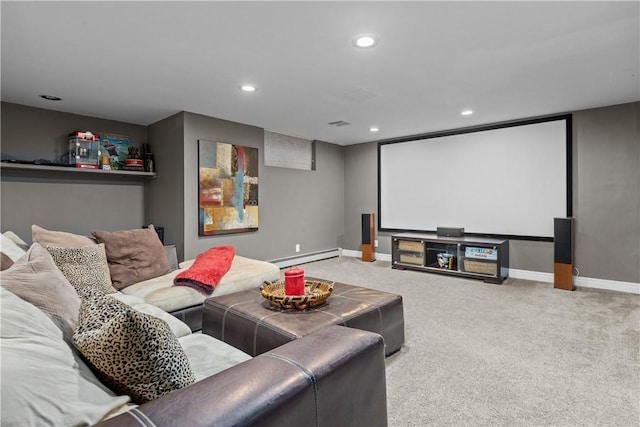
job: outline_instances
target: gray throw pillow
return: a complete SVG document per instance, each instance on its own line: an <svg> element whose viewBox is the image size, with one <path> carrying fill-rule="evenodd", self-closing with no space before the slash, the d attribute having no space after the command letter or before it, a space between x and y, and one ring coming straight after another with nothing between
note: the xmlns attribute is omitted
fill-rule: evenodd
<svg viewBox="0 0 640 427"><path fill-rule="evenodd" d="M101 380L113 390L130 396L135 403L141 404L154 399L195 382L195 377L188 359L176 336L172 333L167 323L155 317L140 312L132 308L112 297L105 295L83 300L77 329L74 334L74 343L85 359L96 371Z"/></svg>
<svg viewBox="0 0 640 427"><path fill-rule="evenodd" d="M118 292L112 285L104 245L102 244L94 244L94 245L78 248L66 248L49 246L45 246L47 250L51 255L56 265L75 289L79 296L83 299L96 293L101 294L108 294Z"/></svg>
<svg viewBox="0 0 640 427"><path fill-rule="evenodd" d="M163 275L171 271L168 259L163 246L152 224L149 228L115 231L111 232L105 231L93 231L92 234L100 244L104 242L112 283L119 290L136 283Z"/></svg>

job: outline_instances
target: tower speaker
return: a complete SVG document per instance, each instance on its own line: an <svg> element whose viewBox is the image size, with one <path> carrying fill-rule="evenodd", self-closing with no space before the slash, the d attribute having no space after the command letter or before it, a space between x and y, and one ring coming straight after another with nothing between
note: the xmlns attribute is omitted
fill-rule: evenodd
<svg viewBox="0 0 640 427"><path fill-rule="evenodd" d="M574 218L554 218L554 288L572 291L576 288L573 283L573 276L574 254L573 248L574 236Z"/></svg>
<svg viewBox="0 0 640 427"><path fill-rule="evenodd" d="M375 261L375 255L374 244L375 240L374 217L374 213L366 213L362 215L362 243L361 247L362 257L362 261L369 262Z"/></svg>

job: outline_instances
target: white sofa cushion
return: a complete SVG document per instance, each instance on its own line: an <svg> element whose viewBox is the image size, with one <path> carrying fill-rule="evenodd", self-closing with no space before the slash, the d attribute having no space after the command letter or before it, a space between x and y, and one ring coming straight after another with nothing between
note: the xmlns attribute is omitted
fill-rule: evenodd
<svg viewBox="0 0 640 427"><path fill-rule="evenodd" d="M252 357L232 346L207 335L196 333L178 339L188 358L197 381L227 369L252 358Z"/></svg>
<svg viewBox="0 0 640 427"><path fill-rule="evenodd" d="M4 232L3 235L13 241L17 246L25 251L29 250L29 244L28 244L22 239L13 232L9 230Z"/></svg>
<svg viewBox="0 0 640 427"><path fill-rule="evenodd" d="M116 396L97 379L78 354L63 338L62 332L42 311L7 290L0 288L2 312L1 345L0 343L2 390L1 396L2 418L2 425L28 426L43 425L67 426L88 425L96 423L109 413L119 408L129 400L129 396Z"/></svg>
<svg viewBox="0 0 640 427"><path fill-rule="evenodd" d="M265 281L274 281L280 279L280 270L278 266L268 262L256 260L239 256L235 256L232 263L231 269L224 275L215 289L211 296L219 296L238 292L251 289L257 289Z"/></svg>
<svg viewBox="0 0 640 427"><path fill-rule="evenodd" d="M179 338L191 334L191 330L188 325L177 318L156 306L147 303L139 297L131 295L128 295L118 292L109 295L128 305L138 311L158 318L166 322L169 326L172 332Z"/></svg>
<svg viewBox="0 0 640 427"><path fill-rule="evenodd" d="M173 286L173 280L177 274L189 268L194 260L182 262L179 269L165 275L137 283L121 290L125 294L138 296L148 303L170 312L202 304L208 296L192 288L184 286ZM233 260L230 270L224 275L210 296L218 296L242 291L250 289L257 289L265 281L280 280L280 268L273 264L236 255Z"/></svg>
<svg viewBox="0 0 640 427"><path fill-rule="evenodd" d="M23 249L11 239L4 234L0 234L0 251L9 257L14 262L21 258L27 251Z"/></svg>

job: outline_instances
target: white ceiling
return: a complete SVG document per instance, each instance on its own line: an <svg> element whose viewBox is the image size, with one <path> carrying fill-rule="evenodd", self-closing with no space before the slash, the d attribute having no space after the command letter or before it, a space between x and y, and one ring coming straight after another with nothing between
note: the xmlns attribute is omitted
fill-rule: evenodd
<svg viewBox="0 0 640 427"><path fill-rule="evenodd" d="M391 2L1 2L1 93L2 101L147 125L182 110L253 125L287 135L330 142L343 145L636 101L640 100L639 68L640 64L640 2ZM375 33L380 43L369 51L353 47L352 38L359 33ZM248 81L259 88L255 93L242 93L238 87ZM62 96L62 102L44 101L39 94ZM337 128L327 123L341 119L351 124ZM474 109L475 115L462 117L459 113L466 108ZM376 135L367 130L373 124L381 128Z"/></svg>

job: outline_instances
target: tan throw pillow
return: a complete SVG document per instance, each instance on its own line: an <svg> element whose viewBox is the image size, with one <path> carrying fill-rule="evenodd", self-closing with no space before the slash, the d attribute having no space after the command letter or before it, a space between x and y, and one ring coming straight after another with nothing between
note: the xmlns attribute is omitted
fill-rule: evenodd
<svg viewBox="0 0 640 427"><path fill-rule="evenodd" d="M32 241L35 243L39 243L44 246L67 247L75 248L78 247L83 247L96 244L96 242L90 238L86 236L60 231L50 231L36 225L32 225Z"/></svg>
<svg viewBox="0 0 640 427"><path fill-rule="evenodd" d="M9 270L3 271L0 275L2 286L21 298L42 310L64 333L66 338L71 339L72 335L77 323L80 306L80 299L76 291L57 267L48 251L35 242L26 254L15 263Z"/></svg>
<svg viewBox="0 0 640 427"><path fill-rule="evenodd" d="M93 231L92 234L99 243L104 243L113 286L119 290L136 283L163 275L171 271L168 259L163 246L154 228L150 226L149 228L117 231L110 232L106 231Z"/></svg>
<svg viewBox="0 0 640 427"><path fill-rule="evenodd" d="M141 404L186 386L195 382L195 376L188 359L177 338L171 331L167 323L155 317L140 312L109 296L99 296L82 301L78 327L74 334L74 343L85 359L96 371L99 378L114 391L129 395L135 403Z"/></svg>
<svg viewBox="0 0 640 427"><path fill-rule="evenodd" d="M102 295L117 292L112 285L104 245L102 244L94 244L94 245L78 248L68 248L49 246L44 246L51 255L56 265L75 289L81 299L87 298L95 293Z"/></svg>

